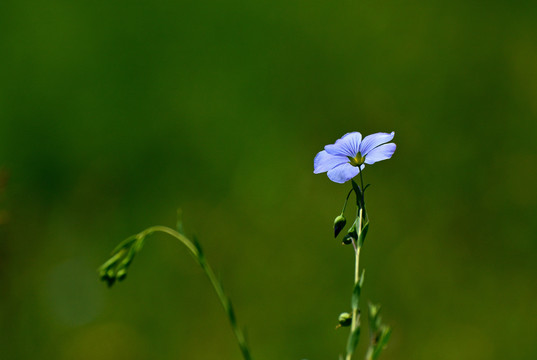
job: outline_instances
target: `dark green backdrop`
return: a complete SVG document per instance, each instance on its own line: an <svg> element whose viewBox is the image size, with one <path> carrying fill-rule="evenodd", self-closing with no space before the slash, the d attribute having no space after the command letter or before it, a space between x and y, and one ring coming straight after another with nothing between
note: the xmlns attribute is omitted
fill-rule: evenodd
<svg viewBox="0 0 537 360"><path fill-rule="evenodd" d="M2 189L0 195L0 355L1 359L194 359L240 359L240 354L217 301L205 277L185 250L164 236L153 236L133 265L127 281L109 290L97 278L96 269L120 240L153 224L174 225L176 208L183 208L187 232L197 234L235 303L240 322L246 324L254 356L257 360L284 359L333 360L344 351L347 331L334 331L338 313L348 309L353 278L352 252L331 237L331 225L350 186L331 183L325 175L313 175L313 155L348 131L368 133L395 130L398 147L393 159L365 169L371 227L361 262L367 270L364 297L383 304L384 320L393 326L393 338L382 359L413 360L537 359L536 253L537 177L537 3L533 1L263 1L8 1L0 2L0 160Z"/></svg>

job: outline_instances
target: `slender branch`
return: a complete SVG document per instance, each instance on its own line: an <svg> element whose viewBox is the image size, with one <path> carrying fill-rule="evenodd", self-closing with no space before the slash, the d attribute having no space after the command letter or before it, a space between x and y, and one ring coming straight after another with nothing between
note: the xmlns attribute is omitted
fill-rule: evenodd
<svg viewBox="0 0 537 360"><path fill-rule="evenodd" d="M347 204L348 200L350 196L354 190L352 187L349 191L349 192L344 203L344 205L341 213L343 214L345 211Z"/></svg>
<svg viewBox="0 0 537 360"><path fill-rule="evenodd" d="M185 236L174 230L168 227L162 226L152 226L152 227L148 228L140 233L139 236L144 238L153 233L158 232L162 232L167 234L175 238L185 245L194 256L198 258L200 254L198 250L191 240L190 240Z"/></svg>
<svg viewBox="0 0 537 360"><path fill-rule="evenodd" d="M124 247L115 248L120 252L114 254L111 259L101 266L100 271L105 275L102 275L104 279L109 281L110 286L115 279L116 274L107 275L110 270L126 252L125 246L134 246L138 243L137 252L142 246L144 239L148 236L156 232L162 232L167 234L180 241L190 252L195 258L204 271L211 283L215 292L227 315L232 329L239 345L244 360L252 360L249 348L244 335L237 323L236 318L230 299L225 293L221 284L210 265L206 261L205 257L199 244L196 240L192 241L179 232L164 226L153 226L141 232L133 237L122 243ZM127 266L132 260L133 254L128 261ZM112 276L112 280L106 276Z"/></svg>

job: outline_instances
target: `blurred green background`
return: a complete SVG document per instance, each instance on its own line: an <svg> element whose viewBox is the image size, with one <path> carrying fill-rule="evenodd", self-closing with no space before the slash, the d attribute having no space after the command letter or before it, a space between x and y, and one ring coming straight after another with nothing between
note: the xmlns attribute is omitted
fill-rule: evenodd
<svg viewBox="0 0 537 360"><path fill-rule="evenodd" d="M184 249L163 234L151 238L133 264L128 280L111 289L98 281L96 269L120 240L153 224L174 226L177 207L183 208L187 233L196 233L235 304L240 323L246 324L255 359L336 359L344 350L348 331L334 331L339 312L348 310L353 278L353 252L332 238L332 225L350 185L338 185L313 172L313 155L348 131L395 131L398 148L392 159L365 169L371 225L361 264L367 269L364 298L383 304L384 320L393 327L393 337L382 359L537 359L537 292L537 190L537 3L533 1L250 1L1 1L0 5L0 354L1 359L240 359L240 354L224 315L204 275Z"/></svg>

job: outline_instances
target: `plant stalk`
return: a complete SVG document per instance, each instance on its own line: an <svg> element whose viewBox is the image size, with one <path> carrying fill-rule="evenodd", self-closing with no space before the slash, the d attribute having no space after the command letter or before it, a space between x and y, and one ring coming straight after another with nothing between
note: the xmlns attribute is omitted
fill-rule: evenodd
<svg viewBox="0 0 537 360"><path fill-rule="evenodd" d="M361 245L360 247L359 244L356 244L355 251L355 266L354 283L354 287L358 286L360 280L359 265ZM359 306L353 307L352 312L352 320L349 338L351 337L355 331L360 325L360 319ZM362 217L363 213L360 207L358 218L358 230L357 228L358 240L361 236L362 228ZM352 352L347 350L347 354L345 360L351 360L354 350Z"/></svg>
<svg viewBox="0 0 537 360"><path fill-rule="evenodd" d="M225 293L221 284L211 267L206 261L198 249L198 248L192 241L182 234L170 228L163 226L153 226L143 231L138 235L145 237L156 232L163 232L175 238L185 245L192 254L198 261L212 285L215 292L227 315L232 329L239 345L244 360L252 360L249 348L244 335L237 323L232 305L229 299Z"/></svg>

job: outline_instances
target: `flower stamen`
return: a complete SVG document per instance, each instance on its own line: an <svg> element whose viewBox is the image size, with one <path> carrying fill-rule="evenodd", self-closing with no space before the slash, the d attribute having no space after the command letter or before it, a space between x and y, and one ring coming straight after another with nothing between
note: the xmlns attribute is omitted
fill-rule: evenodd
<svg viewBox="0 0 537 360"><path fill-rule="evenodd" d="M358 167L362 165L365 161L365 157L360 154L362 153L358 152L354 158L349 156L348 155L349 163L353 166Z"/></svg>

